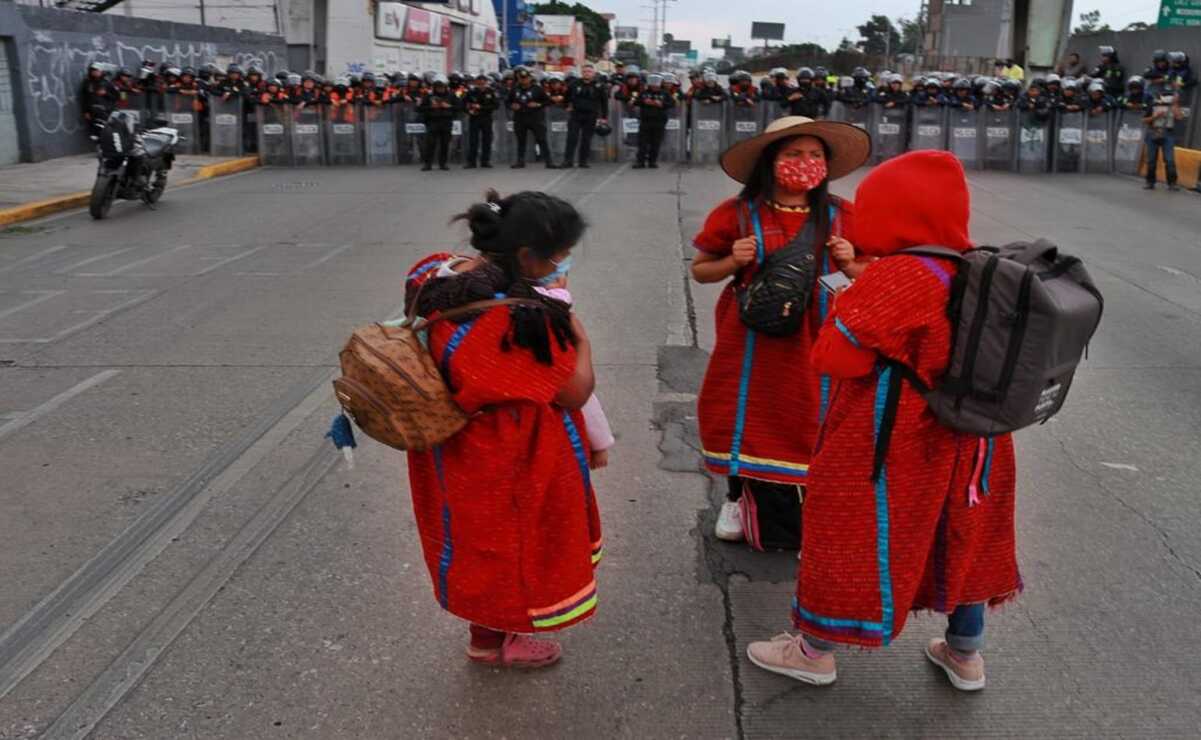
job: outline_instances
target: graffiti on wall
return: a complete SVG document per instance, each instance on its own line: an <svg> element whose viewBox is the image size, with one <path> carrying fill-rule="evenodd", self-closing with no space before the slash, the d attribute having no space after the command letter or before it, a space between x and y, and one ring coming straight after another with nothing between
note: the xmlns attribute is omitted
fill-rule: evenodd
<svg viewBox="0 0 1201 740"><path fill-rule="evenodd" d="M193 67L232 60L244 66L258 66L267 74L273 74L279 65L274 51L219 51L218 44L203 42L153 42L142 44L130 40L101 35L83 38L78 34L58 34L38 30L29 41L26 72L26 87L35 122L44 134L75 133L82 126L78 100L88 65L94 62L104 62L136 72L144 60Z"/></svg>

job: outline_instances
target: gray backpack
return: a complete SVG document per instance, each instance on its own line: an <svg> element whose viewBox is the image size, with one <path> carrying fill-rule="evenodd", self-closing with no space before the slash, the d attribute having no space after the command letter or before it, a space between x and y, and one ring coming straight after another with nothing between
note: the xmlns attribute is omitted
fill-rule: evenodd
<svg viewBox="0 0 1201 740"><path fill-rule="evenodd" d="M886 455L902 379L908 380L920 391L937 419L952 430L986 438L1047 421L1063 407L1075 370L1100 322L1104 301L1080 259L1060 253L1056 246L1044 240L973 249L963 254L943 247L915 247L899 253L919 257L929 270L951 287L947 312L952 325L952 348L946 372L934 387L927 387L910 369L895 363L877 444L873 477L877 479ZM949 272L943 262L934 258L955 259L959 269Z"/></svg>

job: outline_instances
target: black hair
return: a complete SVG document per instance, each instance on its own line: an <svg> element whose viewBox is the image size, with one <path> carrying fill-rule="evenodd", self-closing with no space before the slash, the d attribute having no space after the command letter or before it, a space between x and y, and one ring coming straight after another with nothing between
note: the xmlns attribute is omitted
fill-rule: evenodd
<svg viewBox="0 0 1201 740"><path fill-rule="evenodd" d="M471 233L471 245L500 271L501 290L507 297L538 300L542 307L513 307L511 329L501 346L507 351L512 345L531 350L539 361L549 365L553 360L549 343L552 335L562 349L574 341L569 308L566 303L541 295L521 273L518 256L520 249L527 248L542 259L549 259L578 243L586 228L586 223L574 206L562 199L542 192L522 191L503 198L494 190L488 190L484 202L472 205L467 211L454 217L451 222L466 221Z"/></svg>
<svg viewBox="0 0 1201 740"><path fill-rule="evenodd" d="M761 153L740 194L740 198L756 207L775 198L775 161L780 151L798 137L785 137L772 142ZM808 192L808 206L810 210L810 217L814 219L816 241L819 251L828 239L832 225L829 210L831 203L827 179ZM829 145L819 137L815 137L820 141L826 161L830 161L831 153Z"/></svg>

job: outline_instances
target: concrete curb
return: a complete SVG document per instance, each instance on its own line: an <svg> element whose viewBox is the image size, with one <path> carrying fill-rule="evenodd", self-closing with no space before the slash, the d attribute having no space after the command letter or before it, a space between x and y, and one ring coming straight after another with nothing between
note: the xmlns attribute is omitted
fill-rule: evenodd
<svg viewBox="0 0 1201 740"><path fill-rule="evenodd" d="M0 210L0 227L39 218L59 212L87 206L90 198L90 192L78 192L35 201L11 208ZM214 178L238 173L259 167L259 160L257 156L249 156L200 167L193 178L173 184L169 189L195 183Z"/></svg>

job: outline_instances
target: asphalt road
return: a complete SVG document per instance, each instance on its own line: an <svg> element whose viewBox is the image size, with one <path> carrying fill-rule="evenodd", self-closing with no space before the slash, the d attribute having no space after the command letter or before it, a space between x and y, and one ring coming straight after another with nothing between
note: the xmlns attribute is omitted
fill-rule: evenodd
<svg viewBox="0 0 1201 740"><path fill-rule="evenodd" d="M169 192L156 213L126 203L105 223L69 213L0 236L0 737L184 738L999 736L1195 736L1201 717L1195 688L1201 677L1201 545L1196 483L1201 473L1201 207L1195 196L1144 192L1124 178L973 174L974 235L983 243L1044 236L1085 258L1107 299L1105 319L1063 415L1019 437L1019 542L1026 592L1016 604L990 615L989 690L960 697L922 663L920 645L941 629L936 618L918 618L887 652L843 654L838 685L818 691L757 670L741 657L744 644L786 629L795 557L756 554L708 538L716 493L697 469L690 404L712 337L714 290L686 284L687 241L732 183L712 167L635 172L615 165L580 171L263 170ZM565 661L544 673L511 673L467 664L464 627L436 606L419 552L401 455L366 441L351 471L321 438L335 407L328 386L340 344L354 325L397 313L406 267L431 251L462 247L465 233L446 221L488 188L547 188L575 200L592 224L573 272L573 292L596 347L602 397L620 440L611 467L597 477L607 541L598 617L564 634ZM850 195L854 177L835 188Z"/></svg>

